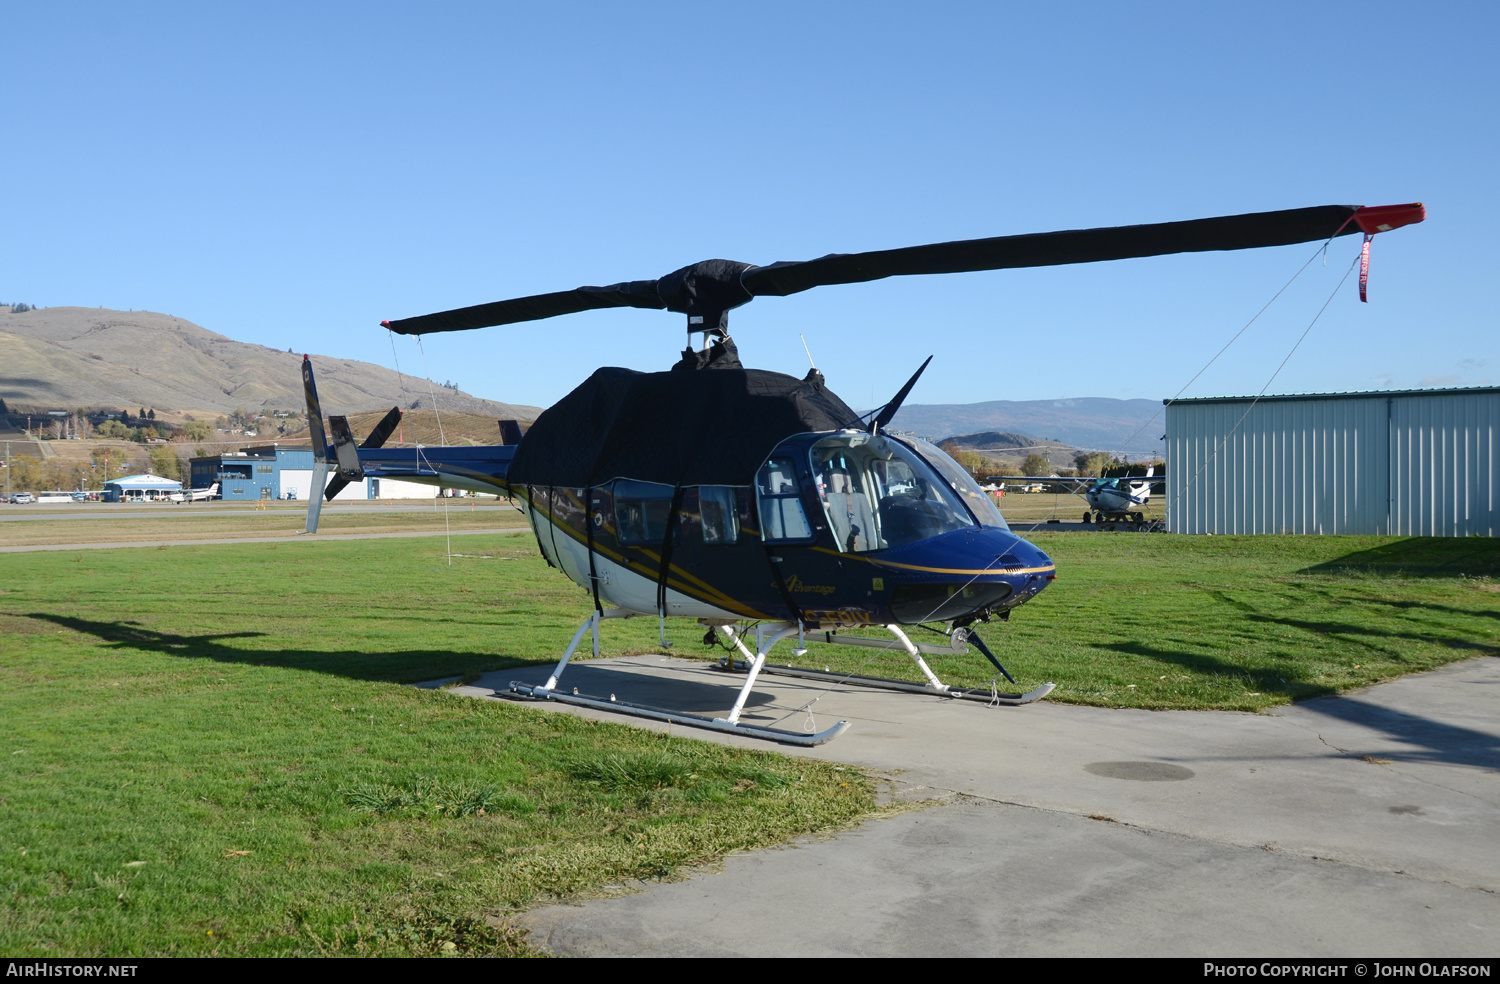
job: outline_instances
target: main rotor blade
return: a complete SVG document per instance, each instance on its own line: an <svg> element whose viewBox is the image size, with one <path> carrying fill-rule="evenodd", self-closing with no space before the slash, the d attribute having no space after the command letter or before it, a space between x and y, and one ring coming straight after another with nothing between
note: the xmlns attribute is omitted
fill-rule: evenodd
<svg viewBox="0 0 1500 984"><path fill-rule="evenodd" d="M816 286L865 282L894 276L949 273L1092 262L1184 252L1246 249L1313 241L1356 232L1372 234L1424 220L1425 208L1415 204L1367 207L1333 205L1163 223L999 237L851 254L831 254L815 260L776 263L765 267L721 259L700 261L655 280L626 282L530 296L382 323L391 330L407 334L463 330L542 319L594 309L624 306L687 313L689 330L725 333L725 314L757 296L793 294Z"/></svg>
<svg viewBox="0 0 1500 984"><path fill-rule="evenodd" d="M782 262L746 271L740 282L754 295L785 296L818 286L864 282L895 276L969 272L987 270L1082 263L1185 252L1229 250L1293 244L1359 232L1359 225L1350 221L1358 207L1331 205L1184 221L1009 236L849 254L834 254L807 261Z"/></svg>
<svg viewBox="0 0 1500 984"><path fill-rule="evenodd" d="M384 326L397 333L412 334L473 329L541 319L595 309L614 307L661 309L667 307L657 293L655 280L627 282L602 287L586 286L576 289L507 300L393 321L381 322Z"/></svg>

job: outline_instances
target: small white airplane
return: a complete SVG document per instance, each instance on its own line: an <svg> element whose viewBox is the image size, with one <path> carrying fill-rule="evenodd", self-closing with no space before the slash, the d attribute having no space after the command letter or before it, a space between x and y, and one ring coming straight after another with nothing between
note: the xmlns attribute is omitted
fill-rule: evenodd
<svg viewBox="0 0 1500 984"><path fill-rule="evenodd" d="M1117 521L1141 523L1144 519L1142 513L1136 510L1148 501L1152 493L1151 477L1154 473L1154 467L1148 467L1146 474L1142 479L1134 480L1127 478L1098 478L1093 485L1079 490L1086 500L1093 515L1085 513L1083 522L1096 522Z"/></svg>
<svg viewBox="0 0 1500 984"><path fill-rule="evenodd" d="M1082 523L1133 523L1139 525L1145 522L1144 514L1139 509L1149 501L1155 487L1159 487L1165 479L1158 478L1153 480L1154 466L1148 466L1145 476L1105 478L1022 476L1019 485L1008 482L1009 488L1023 491L1041 491L1046 487L1061 487L1084 498L1089 508L1083 515ZM1003 490L1000 484L983 485L984 491L992 493Z"/></svg>
<svg viewBox="0 0 1500 984"><path fill-rule="evenodd" d="M178 503L211 500L219 496L220 484L216 482L208 488L187 490L170 493L168 497L171 502Z"/></svg>

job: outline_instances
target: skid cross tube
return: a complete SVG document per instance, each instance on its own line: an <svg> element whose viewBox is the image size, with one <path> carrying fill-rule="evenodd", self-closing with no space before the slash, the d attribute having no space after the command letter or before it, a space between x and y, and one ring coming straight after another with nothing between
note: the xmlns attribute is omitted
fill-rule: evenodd
<svg viewBox="0 0 1500 984"><path fill-rule="evenodd" d="M967 652L967 633L957 628L950 636L950 646L942 647L914 643L898 625L885 625L929 682L919 683L780 664L770 664L763 661L755 668L756 659L742 642L743 631L734 626L714 625L714 629L731 641L746 658L742 661L731 658L721 660L720 665L731 670L749 670L754 666L757 673L824 681L829 683L981 701L995 705L1022 705L1041 699L1055 689L1055 683L1048 682L1027 693L1009 693L990 688L953 687L942 683L922 658L921 653L940 654L962 654ZM824 641L831 644L893 649L891 642L859 636L840 636L835 632L823 632ZM756 626L759 637L765 629L786 628L777 624Z"/></svg>
<svg viewBox="0 0 1500 984"><path fill-rule="evenodd" d="M587 633L592 632L592 653L599 656L599 624L602 619L635 617L639 613L618 609L595 611L577 630L563 656L543 686L535 688L512 680L510 687L512 692L522 696L553 701L670 723L675 723L809 747L830 741L849 727L846 719L821 732L803 733L740 724L739 718L769 649L782 639L801 630L796 624L778 626L764 646L757 646L757 653L752 656L734 635L729 636L748 658L751 669L728 716L724 718L710 718L621 701L611 696L608 700L557 691L559 679Z"/></svg>

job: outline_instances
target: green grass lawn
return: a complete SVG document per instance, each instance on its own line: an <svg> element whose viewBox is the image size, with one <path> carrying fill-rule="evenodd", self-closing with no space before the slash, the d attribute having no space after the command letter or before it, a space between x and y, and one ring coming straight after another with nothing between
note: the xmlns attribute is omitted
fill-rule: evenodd
<svg viewBox="0 0 1500 984"><path fill-rule="evenodd" d="M1051 679L1060 685L1050 700L1121 708L1253 710L1359 687L1473 656L1500 653L1500 541L1485 538L1451 539L1281 536L1193 537L1122 532L1029 534L1058 563L1058 581L1006 621L975 627L1025 690ZM896 653L816 645L806 659L838 670L919 680L909 659ZM969 655L926 657L945 683L986 687L997 675L990 664L971 651ZM913 640L942 640L916 631Z"/></svg>
<svg viewBox="0 0 1500 984"><path fill-rule="evenodd" d="M0 546L116 542L289 535L300 533L305 527L306 503L272 503L263 511L251 503L157 504L149 510L112 505L64 506L91 512L83 518L68 518L57 511L32 513L10 512L0 527ZM528 528L524 517L510 506L470 500L452 500L451 508L414 507L410 511L388 512L375 507L323 513L318 530L324 533L419 532L440 534L446 531L458 533L473 529Z"/></svg>
<svg viewBox="0 0 1500 984"><path fill-rule="evenodd" d="M0 953L12 956L526 952L502 918L519 907L632 879L654 879L722 854L852 823L874 809L871 783L854 769L745 751L517 706L399 685L556 656L588 609L587 596L543 564L521 538L496 536L447 567L441 539L308 543L12 555L0 599ZM650 627L611 634L612 652L650 640Z"/></svg>
<svg viewBox="0 0 1500 984"><path fill-rule="evenodd" d="M853 823L874 809L871 782L858 771L401 685L555 659L589 609L588 595L545 565L525 536L469 536L450 567L441 540L329 541L7 555L0 606L0 951L12 955L528 953L504 915L544 899L588 893L628 879L658 878L730 852ZM1055 700L1112 706L1247 709L1328 693L1500 649L1500 551L1494 541L1332 537L1220 537L1079 533L1034 537L1059 562L1060 580L1010 620L980 630L1024 686L1056 680ZM878 651L817 646L804 662L878 675L914 677L906 659ZM648 620L606 623L605 654L653 651L656 626ZM986 684L994 671L976 654L931 658L950 683ZM679 655L721 655L686 643L703 633L683 621L668 625Z"/></svg>

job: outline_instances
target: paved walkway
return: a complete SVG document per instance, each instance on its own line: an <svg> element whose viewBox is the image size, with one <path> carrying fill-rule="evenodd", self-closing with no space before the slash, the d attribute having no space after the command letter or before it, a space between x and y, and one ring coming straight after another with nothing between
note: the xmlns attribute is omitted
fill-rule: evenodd
<svg viewBox="0 0 1500 984"><path fill-rule="evenodd" d="M586 955L1281 955L1494 956L1500 948L1500 659L1483 657L1339 698L1323 698L1264 714L1113 710L1046 703L1005 709L930 697L836 687L815 704L818 728L845 717L852 725L837 741L799 753L856 764L886 775L899 796L936 799L940 805L883 819L830 839L732 857L722 870L605 901L537 910L524 917L536 941L560 953ZM738 681L698 663L647 655L570 666L564 684L589 693L695 711L725 711ZM819 684L763 677L745 717L767 725L817 695ZM457 692L495 700L511 678L540 684L547 670L494 673ZM779 748L753 739L694 731L696 737L751 747ZM556 712L609 716L550 704Z"/></svg>

